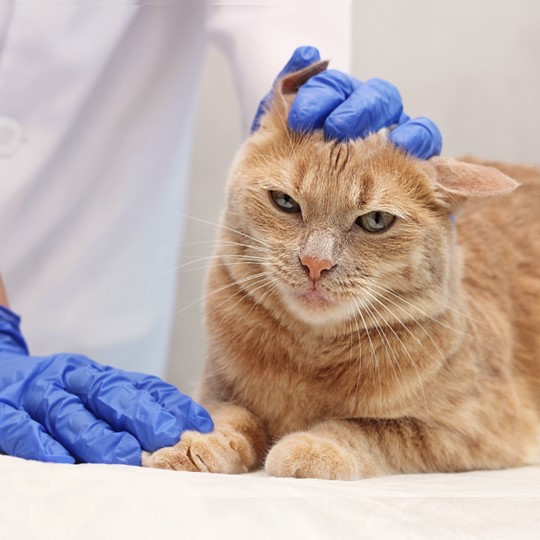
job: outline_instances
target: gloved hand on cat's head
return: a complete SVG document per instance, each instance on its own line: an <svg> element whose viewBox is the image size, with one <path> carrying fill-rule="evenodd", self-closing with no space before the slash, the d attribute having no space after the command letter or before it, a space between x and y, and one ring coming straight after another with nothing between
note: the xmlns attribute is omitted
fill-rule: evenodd
<svg viewBox="0 0 540 540"><path fill-rule="evenodd" d="M390 82L377 78L362 82L351 76L336 70L328 70L314 76L300 87L291 107L288 118L289 128L294 131L307 132L316 129L323 129L327 138L343 141L364 137L382 128L395 126L390 135L390 140L409 154L421 159L427 159L441 153L442 145L442 137L438 128L430 119L423 117L412 119L403 112L402 100L398 89ZM276 81L285 75L304 68L320 60L320 53L315 47L298 47L277 77ZM252 126L252 132L257 130L260 124L260 119L274 96L271 90L261 101Z"/></svg>
<svg viewBox="0 0 540 540"><path fill-rule="evenodd" d="M205 410L174 387L156 377L123 371L100 365L83 356L74 354L59 354L43 357L30 356L19 326L20 318L8 309L0 306L0 453L35 460L63 463L85 462L141 465L142 450L152 451L175 444L184 430L189 429L207 432L213 430L213 422Z"/></svg>

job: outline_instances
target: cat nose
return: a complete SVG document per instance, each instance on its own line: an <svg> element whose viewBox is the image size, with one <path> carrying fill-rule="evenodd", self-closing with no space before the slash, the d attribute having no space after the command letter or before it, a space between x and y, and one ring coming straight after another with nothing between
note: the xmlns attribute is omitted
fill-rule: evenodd
<svg viewBox="0 0 540 540"><path fill-rule="evenodd" d="M309 256L301 256L300 260L303 266L307 267L311 279L314 283L319 280L323 272L330 270L334 266L332 262L327 259L320 259Z"/></svg>

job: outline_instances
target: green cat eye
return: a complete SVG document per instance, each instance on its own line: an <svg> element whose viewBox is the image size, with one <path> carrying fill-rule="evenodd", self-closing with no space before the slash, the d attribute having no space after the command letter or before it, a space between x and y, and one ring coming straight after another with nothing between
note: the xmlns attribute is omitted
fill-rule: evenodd
<svg viewBox="0 0 540 540"><path fill-rule="evenodd" d="M290 213L297 213L301 212L300 205L291 197L284 192L276 191L270 191L269 193L271 199L277 208L285 212Z"/></svg>
<svg viewBox="0 0 540 540"><path fill-rule="evenodd" d="M372 211L357 218L355 222L361 228L369 232L382 232L387 230L395 221L395 216L387 212L379 211Z"/></svg>

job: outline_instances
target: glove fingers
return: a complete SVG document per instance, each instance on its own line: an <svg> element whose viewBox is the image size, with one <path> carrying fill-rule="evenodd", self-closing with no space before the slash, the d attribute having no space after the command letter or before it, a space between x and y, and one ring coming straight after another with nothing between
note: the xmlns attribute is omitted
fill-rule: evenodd
<svg viewBox="0 0 540 540"><path fill-rule="evenodd" d="M275 79L278 80L285 75L298 71L320 60L320 54L317 48L310 46L302 46L297 48L296 48L291 57Z"/></svg>
<svg viewBox="0 0 540 540"><path fill-rule="evenodd" d="M401 97L396 87L390 83L381 79L371 79L355 90L345 102L338 107L329 115L324 124L324 130L327 138L341 140L347 140L366 137L384 127L388 127L398 122L403 110Z"/></svg>
<svg viewBox="0 0 540 540"><path fill-rule="evenodd" d="M337 107L347 100L356 87L361 87L361 83L336 70L327 70L313 77L300 87L289 112L288 121L289 126L293 131L306 132L316 129L322 128L328 115Z"/></svg>
<svg viewBox="0 0 540 540"><path fill-rule="evenodd" d="M142 448L137 440L129 433L117 433L106 423L99 419L86 409L82 401L76 396L67 392L54 384L50 384L43 392L36 390L29 392L23 401L22 405L32 418L44 426L50 434L74 455L80 461L90 463L109 463L135 465L140 465Z"/></svg>
<svg viewBox="0 0 540 540"><path fill-rule="evenodd" d="M208 412L201 405L190 399L187 404L189 408L186 414L186 423L185 430L196 430L205 433L211 432L214 428L214 424Z"/></svg>
<svg viewBox="0 0 540 540"><path fill-rule="evenodd" d="M74 464L76 459L58 442L51 437L40 424L36 422L24 411L19 410L4 402L0 402L0 424L2 428L0 432L0 452L17 457L48 462Z"/></svg>
<svg viewBox="0 0 540 540"><path fill-rule="evenodd" d="M127 431L137 438L144 450L149 451L154 451L165 446L170 446L177 443L182 432L185 428L183 418L179 418L167 411L145 390L138 390L125 373L118 370L109 369L102 371L93 368L83 367L66 373L64 379L67 391L77 395L94 414L105 421L116 431Z"/></svg>
<svg viewBox="0 0 540 540"><path fill-rule="evenodd" d="M206 433L212 431L214 426L211 418L207 411L195 402L188 396L182 393L174 386L156 377L142 374L129 372L125 374L133 383L137 389L144 390L150 393L154 400L158 403L166 410L181 420L185 429L192 429Z"/></svg>
<svg viewBox="0 0 540 540"><path fill-rule="evenodd" d="M390 141L408 153L420 159L427 159L441 153L442 147L442 136L437 126L430 119L423 117L418 117L407 121L392 131L389 137Z"/></svg>
<svg viewBox="0 0 540 540"><path fill-rule="evenodd" d="M397 123L399 124L397 125L401 125L405 123L410 120L410 117L404 112L402 112L400 117Z"/></svg>

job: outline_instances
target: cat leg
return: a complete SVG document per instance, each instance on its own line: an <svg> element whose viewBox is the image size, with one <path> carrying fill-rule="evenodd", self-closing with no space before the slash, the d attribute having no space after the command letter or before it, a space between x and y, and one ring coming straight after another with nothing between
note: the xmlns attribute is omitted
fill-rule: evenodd
<svg viewBox="0 0 540 540"><path fill-rule="evenodd" d="M227 403L222 403L207 407L213 419L215 427L211 433L204 434L194 431L185 431L182 435L180 440L175 446L164 448L152 453L143 452L142 465L146 467L186 471L236 474L247 472L260 466L266 450L267 442L267 436L263 426L259 419L245 408Z"/></svg>
<svg viewBox="0 0 540 540"><path fill-rule="evenodd" d="M400 473L441 472L477 469L482 460L474 453L479 451L478 443L462 433L439 427L429 427L416 419L405 418L401 419L366 419L325 421L306 431L292 433L279 440L271 449L266 459L265 468L269 475L284 477L317 478L348 480Z"/></svg>
<svg viewBox="0 0 540 540"><path fill-rule="evenodd" d="M314 478L349 480L372 476L384 475L386 471L372 454L372 450L365 439L359 436L358 429L345 422L337 421L326 421L307 431L294 432L285 436L272 447L266 459L265 466L266 472L271 475L281 477Z"/></svg>

